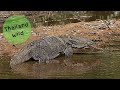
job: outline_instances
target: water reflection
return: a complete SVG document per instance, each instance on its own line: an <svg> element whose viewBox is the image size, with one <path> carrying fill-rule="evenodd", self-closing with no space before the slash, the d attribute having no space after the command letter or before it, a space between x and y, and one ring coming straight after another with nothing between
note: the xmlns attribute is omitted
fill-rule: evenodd
<svg viewBox="0 0 120 90"><path fill-rule="evenodd" d="M12 72L9 66L10 57L5 56L1 56L3 57L0 57L0 79L25 79L30 77L28 76L21 75L13 72Z"/></svg>
<svg viewBox="0 0 120 90"><path fill-rule="evenodd" d="M90 71L96 69L94 68L100 64L100 58L96 57L95 59L94 56L96 55L85 55L81 54L83 55L73 55L73 56L69 62L69 59L68 59L63 56L50 61L49 63L40 63L31 61L24 63L20 65L19 65L12 70L14 73L18 73L26 76L31 76L31 78L79 78L82 74ZM88 58L85 57L87 56Z"/></svg>
<svg viewBox="0 0 120 90"><path fill-rule="evenodd" d="M10 69L9 64L9 60L8 59L0 60L0 78L3 79L39 79L43 78L52 79L50 78L57 79L57 78L64 79L119 79L120 77L120 56L119 54L117 55L109 53L97 53L93 54L74 54L72 58L70 63L68 58L67 60L64 56L59 57L55 59L54 59L48 63L40 63L36 61L31 60L31 61L26 62L19 65L18 65L12 69Z"/></svg>
<svg viewBox="0 0 120 90"><path fill-rule="evenodd" d="M83 15L92 16L90 18L86 18L85 21L94 21L98 19L104 20L115 19L120 19L120 11L87 11L83 13L85 14Z"/></svg>
<svg viewBox="0 0 120 90"><path fill-rule="evenodd" d="M65 24L72 23L76 23L82 21L88 22L98 20L98 19L103 20L118 19L120 19L120 11L63 11L59 12L56 12L59 14L56 14L53 18L52 16L48 17L48 20L47 18L45 22L44 20L40 22L44 24L41 24L47 26L54 25ZM45 16L41 17L42 18ZM59 17L61 18L58 18Z"/></svg>

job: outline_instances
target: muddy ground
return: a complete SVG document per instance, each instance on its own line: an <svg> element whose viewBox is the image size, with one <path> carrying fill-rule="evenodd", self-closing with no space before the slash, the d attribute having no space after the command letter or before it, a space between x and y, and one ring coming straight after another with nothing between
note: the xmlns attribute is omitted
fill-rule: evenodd
<svg viewBox="0 0 120 90"><path fill-rule="evenodd" d="M108 27L102 28L97 26L101 25L100 21L84 22L72 23L64 25L48 26L44 27L46 26L40 26L36 28L32 28L32 33L28 40L24 43L17 45L14 46L10 43L4 38L3 33L0 33L0 56L7 55L11 57L19 50L17 49L20 49L30 42L34 40L48 36L62 36L60 35L69 36L75 36L84 37L88 38L96 43L95 46L96 47L100 48L105 49L105 46L106 48L110 40L112 34L118 34L119 36L120 30L120 20L116 20L111 26L112 27ZM89 48L88 50L90 51Z"/></svg>

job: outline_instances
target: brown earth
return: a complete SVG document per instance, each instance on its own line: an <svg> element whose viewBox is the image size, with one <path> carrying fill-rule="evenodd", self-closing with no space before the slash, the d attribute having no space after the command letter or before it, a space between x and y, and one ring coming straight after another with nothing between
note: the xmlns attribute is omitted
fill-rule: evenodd
<svg viewBox="0 0 120 90"><path fill-rule="evenodd" d="M68 36L75 36L86 37L96 42L96 45L95 46L99 48L103 48L105 47L107 42L109 42L109 36L113 33L120 33L120 22L118 19L115 23L117 27L112 27L111 29L105 28L107 29L97 29L89 28L86 26L85 25L87 22L72 23L64 25L50 26L46 27L42 26L40 26L36 28L32 28L33 31L31 35L27 41L25 43L17 45L14 46L5 39L2 33L0 35L0 55L6 54L10 56L13 56L18 50L19 49L23 47L28 43L34 40L45 37L46 36L59 36L63 35Z"/></svg>

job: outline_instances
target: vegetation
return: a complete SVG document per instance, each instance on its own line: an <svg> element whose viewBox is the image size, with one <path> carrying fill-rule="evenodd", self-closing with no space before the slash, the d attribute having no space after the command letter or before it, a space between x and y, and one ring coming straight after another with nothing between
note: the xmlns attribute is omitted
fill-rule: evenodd
<svg viewBox="0 0 120 90"><path fill-rule="evenodd" d="M120 12L118 11L0 11L0 32L2 32L2 28L3 24L6 19L7 18L12 15L25 15L30 21L32 25L32 27L37 27L41 25L49 26L52 25L59 25L57 24L61 25L61 24L63 25L69 23L73 23L83 21L90 21L94 20L93 21L97 19L110 19L116 17L117 19L120 15Z"/></svg>

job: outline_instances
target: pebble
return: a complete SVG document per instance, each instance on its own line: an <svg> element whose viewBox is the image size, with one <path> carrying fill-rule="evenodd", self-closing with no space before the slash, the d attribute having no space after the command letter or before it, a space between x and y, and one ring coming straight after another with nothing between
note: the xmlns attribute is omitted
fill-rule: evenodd
<svg viewBox="0 0 120 90"><path fill-rule="evenodd" d="M79 66L83 67L84 65L82 63L78 63L73 65L74 66Z"/></svg>
<svg viewBox="0 0 120 90"><path fill-rule="evenodd" d="M1 51L2 51L1 47L0 50Z"/></svg>
<svg viewBox="0 0 120 90"><path fill-rule="evenodd" d="M79 30L75 31L78 33L81 31Z"/></svg>
<svg viewBox="0 0 120 90"><path fill-rule="evenodd" d="M112 23L112 20L106 22L103 20L99 20L101 21L90 22L83 25L83 27L91 29L105 29L109 28L110 27L111 29L111 27L115 27L115 23ZM109 27L108 28L108 24L110 23Z"/></svg>
<svg viewBox="0 0 120 90"><path fill-rule="evenodd" d="M64 34L67 36L68 36L68 34Z"/></svg>
<svg viewBox="0 0 120 90"><path fill-rule="evenodd" d="M90 34L96 34L96 32L90 32Z"/></svg>
<svg viewBox="0 0 120 90"><path fill-rule="evenodd" d="M0 36L0 40L4 39L3 38L3 36Z"/></svg>
<svg viewBox="0 0 120 90"><path fill-rule="evenodd" d="M76 33L73 33L73 35L76 35Z"/></svg>

